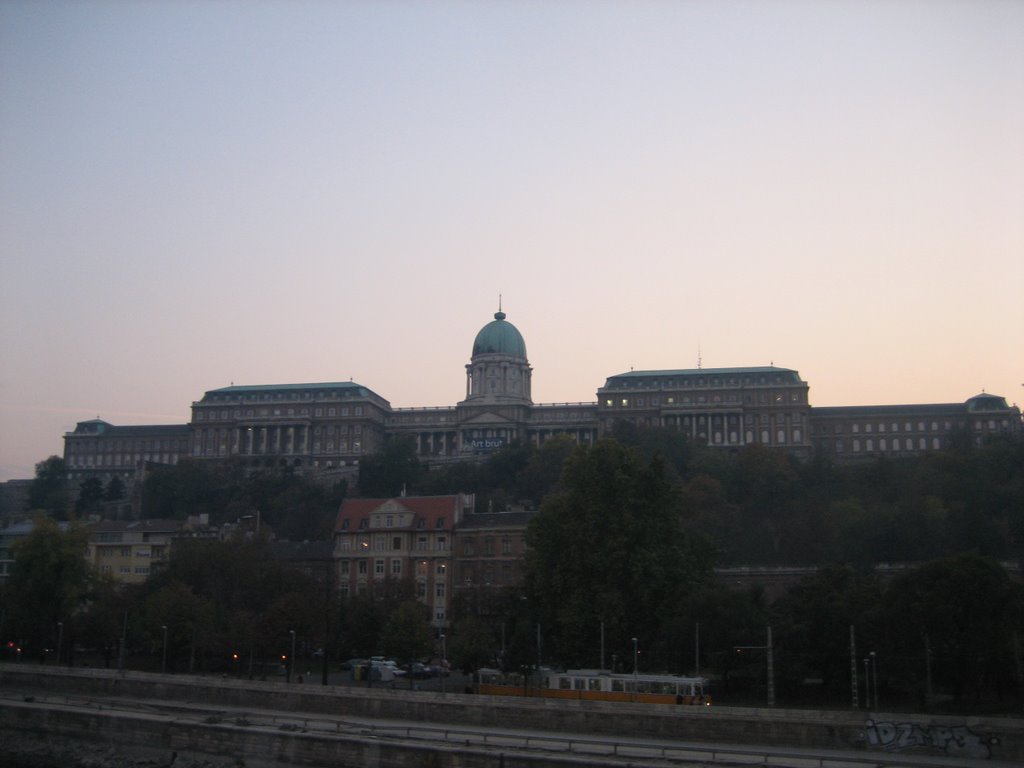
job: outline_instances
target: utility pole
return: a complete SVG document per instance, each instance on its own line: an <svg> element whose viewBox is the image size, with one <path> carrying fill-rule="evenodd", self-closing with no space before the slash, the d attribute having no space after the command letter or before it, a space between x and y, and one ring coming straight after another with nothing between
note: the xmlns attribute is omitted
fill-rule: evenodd
<svg viewBox="0 0 1024 768"><path fill-rule="evenodd" d="M772 631L770 624L766 628L766 644L763 646L733 646L734 650L738 652L745 650L762 650L766 651L766 671L767 707L775 707L775 701L774 666L773 655Z"/></svg>
<svg viewBox="0 0 1024 768"><path fill-rule="evenodd" d="M859 685L857 673L856 651L855 630L854 625L850 625L850 652L851 674L852 702L852 709L859 709Z"/></svg>

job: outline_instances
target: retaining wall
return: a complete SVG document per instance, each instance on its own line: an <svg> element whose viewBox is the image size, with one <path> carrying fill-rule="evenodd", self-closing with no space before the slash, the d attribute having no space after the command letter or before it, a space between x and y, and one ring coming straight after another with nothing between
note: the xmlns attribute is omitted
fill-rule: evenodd
<svg viewBox="0 0 1024 768"><path fill-rule="evenodd" d="M245 708L336 717L350 716L391 720L609 736L648 737L699 742L838 749L878 749L921 752L952 757L990 758L1002 761L1024 761L1024 721L1018 719L948 717L847 711L815 711L753 708L665 706L486 696L338 686L320 686L227 680L211 678L5 664L0 666L0 690L163 701L183 701L215 707ZM352 765L388 765L378 761Z"/></svg>

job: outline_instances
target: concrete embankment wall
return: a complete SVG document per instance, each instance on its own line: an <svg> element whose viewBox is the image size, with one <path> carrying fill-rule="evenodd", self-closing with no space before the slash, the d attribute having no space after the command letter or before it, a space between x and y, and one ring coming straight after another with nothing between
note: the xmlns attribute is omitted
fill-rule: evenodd
<svg viewBox="0 0 1024 768"><path fill-rule="evenodd" d="M29 757L42 764L106 766L120 768L127 766L201 766L205 768L273 768L282 765L330 766L337 768L490 768L496 765L494 753L442 745L376 741L355 736L255 729L232 723L207 723L200 725L114 710L90 712L75 711L64 708L25 703L0 707L0 757L22 761ZM510 754L500 756L500 764L508 768L564 768L565 758ZM7 743L8 733L18 743Z"/></svg>
<svg viewBox="0 0 1024 768"><path fill-rule="evenodd" d="M239 681L210 678L136 673L120 674L109 670L65 669L0 664L0 686L3 690L161 701L180 701L207 706L302 713L327 717L362 717L389 720L611 736L660 738L700 742L845 749L927 750L934 754L1024 761L1024 720L993 719L832 711L636 705L359 688ZM380 761L352 765L386 765Z"/></svg>

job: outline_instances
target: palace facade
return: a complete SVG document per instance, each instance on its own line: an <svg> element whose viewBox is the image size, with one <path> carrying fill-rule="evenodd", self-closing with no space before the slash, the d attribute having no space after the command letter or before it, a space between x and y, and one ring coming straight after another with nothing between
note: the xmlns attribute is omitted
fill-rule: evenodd
<svg viewBox="0 0 1024 768"><path fill-rule="evenodd" d="M499 310L475 337L465 373L465 396L456 405L437 407L393 408L383 396L355 382L231 386L207 391L193 406L189 424L119 427L97 419L80 423L65 436L64 456L71 479L97 474L132 474L147 463L173 464L185 456L204 461L238 458L255 468L284 462L303 473L356 473L360 457L377 452L388 435L410 435L422 461L432 465L475 459L517 440L539 445L554 435L567 435L579 444L590 444L611 431L617 421L679 430L694 440L727 450L758 443L808 456L817 451L844 461L879 455L904 456L944 448L954 433L967 434L978 443L995 434L1021 434L1021 412L1002 397L983 393L960 403L812 408L808 385L795 370L777 366L636 371L609 376L590 402L546 404L532 402L532 371L521 332Z"/></svg>

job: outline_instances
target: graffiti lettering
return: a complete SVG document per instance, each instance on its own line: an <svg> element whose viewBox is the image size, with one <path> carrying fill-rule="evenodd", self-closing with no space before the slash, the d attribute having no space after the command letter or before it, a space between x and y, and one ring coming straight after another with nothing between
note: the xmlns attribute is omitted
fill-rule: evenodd
<svg viewBox="0 0 1024 768"><path fill-rule="evenodd" d="M867 740L870 746L881 748L888 751L899 751L916 748L932 749L940 751L952 757L967 757L977 759L991 759L991 747L999 743L996 738L987 739L975 733L965 726L925 726L911 722L894 723L890 722L877 722L870 720L866 722Z"/></svg>

